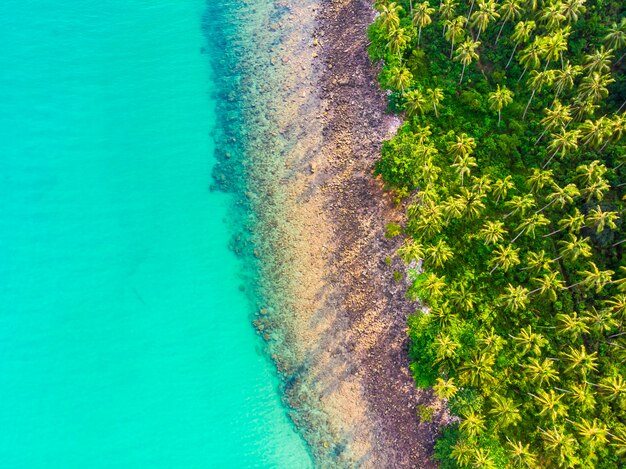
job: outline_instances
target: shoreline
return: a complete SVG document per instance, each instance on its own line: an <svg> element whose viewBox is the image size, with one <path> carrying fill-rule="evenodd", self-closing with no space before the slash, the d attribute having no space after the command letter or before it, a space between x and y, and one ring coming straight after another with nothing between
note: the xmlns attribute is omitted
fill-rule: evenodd
<svg viewBox="0 0 626 469"><path fill-rule="evenodd" d="M418 391L408 368L407 316L415 311L418 304L404 299L405 284L393 282L394 269L405 273L405 267L395 256L400 240L385 239L384 225L401 220L402 214L371 174L383 141L391 137L400 123L399 117L386 114L387 98L376 82L376 73L366 53L368 25L375 15L368 0L323 0L317 8L316 28L310 38L307 29L294 31L296 38L286 42L288 49L297 43L294 60L288 64L303 71L309 81L291 85L291 100L297 95L299 102L291 111L282 110L297 143L286 155L290 175L279 215L288 229L281 231L271 249L283 255L277 260L283 275L288 275L287 293L279 300L274 327L281 331L279 338L270 340L270 351L285 382L285 395L297 427L301 430L321 467L436 467L430 458L441 422L446 420L445 411L428 392ZM417 414L418 405L429 405L437 409L432 423L420 423ZM290 5L291 17L301 20L308 8ZM391 266L385 264L386 255L393 259ZM275 281L275 274L264 277Z"/></svg>

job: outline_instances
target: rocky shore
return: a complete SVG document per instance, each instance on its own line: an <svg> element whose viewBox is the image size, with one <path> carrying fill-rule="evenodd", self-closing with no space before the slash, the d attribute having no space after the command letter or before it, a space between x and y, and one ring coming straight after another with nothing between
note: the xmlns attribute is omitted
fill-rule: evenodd
<svg viewBox="0 0 626 469"><path fill-rule="evenodd" d="M428 468L434 466L430 458L444 411L436 411L432 422L420 422L417 410L419 405L438 406L432 396L416 389L408 368L406 318L418 307L404 298L405 284L394 281L394 271L404 272L404 266L393 256L401 241L385 239L384 228L387 223L400 221L402 210L396 207L372 173L382 142L391 136L399 124L398 118L385 113L387 99L376 83L376 71L367 57L367 27L375 15L368 0L326 0L308 9L289 4L291 22L314 12L317 16L316 28L307 44L299 44L292 64L305 73L306 79L293 84L290 91L298 97L310 96L298 103L297 112L292 113L292 136L298 143L287 156L287 164L292 170L284 214L291 228L289 236L280 237L281 243L288 242L293 293L289 304L282 308L281 326L289 329L284 343L296 350L289 360L279 353L275 354L279 368L287 378L286 394L294 410L294 421L303 428L321 466L393 468L406 467ZM323 422L324 432L310 430Z"/></svg>

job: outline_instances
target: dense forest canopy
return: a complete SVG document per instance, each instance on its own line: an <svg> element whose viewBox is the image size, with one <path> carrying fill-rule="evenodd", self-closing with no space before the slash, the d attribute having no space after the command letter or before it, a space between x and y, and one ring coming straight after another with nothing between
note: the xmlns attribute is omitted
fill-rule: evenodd
<svg viewBox="0 0 626 469"><path fill-rule="evenodd" d="M435 451L442 467L541 467L620 468L626 463L626 272L622 254L626 243L625 223L626 152L621 138L626 130L626 6L622 0L430 0L377 0L374 5L379 14L370 28L370 57L381 64L380 83L390 91L390 109L405 114L405 122L392 140L385 142L376 171L407 209L402 234L407 239L398 253L407 263L411 286L407 294L424 305L409 321L412 371L419 386L432 387L458 419L442 433Z"/></svg>

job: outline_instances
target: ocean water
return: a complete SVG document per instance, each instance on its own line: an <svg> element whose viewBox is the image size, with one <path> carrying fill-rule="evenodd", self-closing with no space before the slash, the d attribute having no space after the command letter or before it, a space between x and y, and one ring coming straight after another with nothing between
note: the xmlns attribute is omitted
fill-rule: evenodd
<svg viewBox="0 0 626 469"><path fill-rule="evenodd" d="M211 62L224 62L224 50L206 38L229 28L228 11L237 1L172 0L2 0L0 12L0 468L241 468L252 467L303 468L312 466L305 444L293 429L279 398L276 375L250 322L251 305L242 288L242 263L228 247L233 229L233 195L210 191L216 129L223 118Z"/></svg>

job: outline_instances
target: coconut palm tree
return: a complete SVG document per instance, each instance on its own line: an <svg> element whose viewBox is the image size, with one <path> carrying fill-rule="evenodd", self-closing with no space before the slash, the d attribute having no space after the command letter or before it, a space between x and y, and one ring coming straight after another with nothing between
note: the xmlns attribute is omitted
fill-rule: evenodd
<svg viewBox="0 0 626 469"><path fill-rule="evenodd" d="M555 92L554 103L556 103L559 96L563 91L572 89L574 85L574 81L582 72L582 67L578 65L572 65L568 60L563 64L563 68L555 71L554 81L555 87Z"/></svg>
<svg viewBox="0 0 626 469"><path fill-rule="evenodd" d="M550 220L542 214L538 213L534 213L529 217L523 220L517 229L518 233L515 237L511 242L512 245L522 234L530 235L534 240L536 229L539 227L546 226L550 224Z"/></svg>
<svg viewBox="0 0 626 469"><path fill-rule="evenodd" d="M616 229L617 227L615 221L619 219L619 213L612 211L603 211L599 204L595 209L590 210L586 217L587 224L592 226L596 228L596 233L601 233L607 226L611 229Z"/></svg>
<svg viewBox="0 0 626 469"><path fill-rule="evenodd" d="M589 99L583 99L580 95L574 98L572 105L573 116L575 120L580 121L587 117L592 116L596 110L599 106Z"/></svg>
<svg viewBox="0 0 626 469"><path fill-rule="evenodd" d="M388 38L387 47L390 51L396 55L401 57L401 54L411 40L410 36L404 28L399 27L395 28L391 28L388 33Z"/></svg>
<svg viewBox="0 0 626 469"><path fill-rule="evenodd" d="M492 257L488 265L493 266L493 267L490 273L491 275L499 266L506 272L511 268L515 266L520 264L519 253L519 249L514 249L511 245L503 246L501 245L496 248L492 254Z"/></svg>
<svg viewBox="0 0 626 469"><path fill-rule="evenodd" d="M563 313L557 315L556 318L559 324L556 329L560 332L567 335L574 340L576 340L582 336L589 333L589 328L585 319L577 315L579 314L575 311L567 315Z"/></svg>
<svg viewBox="0 0 626 469"><path fill-rule="evenodd" d="M567 287L564 289L570 289L579 285L583 285L588 288L594 288L597 294L598 293L603 290L604 287L612 282L612 276L615 272L611 270L600 270L592 260L589 264L588 270L580 271L577 273L582 276L583 280Z"/></svg>
<svg viewBox="0 0 626 469"><path fill-rule="evenodd" d="M580 138L581 143L595 148L600 146L608 135L610 128L608 119L603 116L594 121L595 120L588 119L579 126Z"/></svg>
<svg viewBox="0 0 626 469"><path fill-rule="evenodd" d="M568 419L569 422L572 423L581 437L582 441L593 450L604 447L608 442L608 431L605 425L599 422L595 417L593 420L582 419L578 422L573 422Z"/></svg>
<svg viewBox="0 0 626 469"><path fill-rule="evenodd" d="M459 199L461 200L465 207L464 211L464 215L471 219L478 217L486 207L482 200L483 196L469 191L466 187L462 187L459 195Z"/></svg>
<svg viewBox="0 0 626 469"><path fill-rule="evenodd" d="M560 27L561 23L565 21L564 8L563 3L559 1L554 1L544 6L541 12L540 17L545 27L549 31L553 31Z"/></svg>
<svg viewBox="0 0 626 469"><path fill-rule="evenodd" d="M559 353L563 357L563 361L569 365L565 370L565 372L575 371L576 372L580 372L584 377L591 371L597 371L597 352L588 353L584 345L581 345L580 348L569 347L568 351Z"/></svg>
<svg viewBox="0 0 626 469"><path fill-rule="evenodd" d="M570 435L564 432L562 428L555 427L549 430L544 430L539 427L539 429L542 434L545 449L551 453L555 460L553 464L557 467L572 467L572 460L575 454L576 440Z"/></svg>
<svg viewBox="0 0 626 469"><path fill-rule="evenodd" d="M548 384L553 381L557 381L559 376L558 372L555 367L554 361L548 358L544 358L541 362L536 358L530 357L528 363L521 365L524 369L525 374L529 376L531 380L540 386L544 385L544 382ZM539 396L533 396L542 403L547 401L550 402L549 399L543 400L547 395L544 396L544 391L540 390ZM554 398L554 396L550 394L550 398ZM554 405L551 408L552 411L555 407ZM555 391L550 390L552 394ZM555 401L558 402L560 398Z"/></svg>
<svg viewBox="0 0 626 469"><path fill-rule="evenodd" d="M449 294L452 304L458 307L462 310L468 312L473 310L475 303L475 296L472 292L466 285L466 283L462 282L455 282Z"/></svg>
<svg viewBox="0 0 626 469"><path fill-rule="evenodd" d="M454 382L454 378L450 378L446 380L439 377L433 386L434 394L441 399L449 399L453 397L457 393L458 389Z"/></svg>
<svg viewBox="0 0 626 469"><path fill-rule="evenodd" d="M626 382L620 374L615 376L607 377L601 380L599 386L603 393L605 395L611 400L615 400L620 396L626 394Z"/></svg>
<svg viewBox="0 0 626 469"><path fill-rule="evenodd" d="M551 156L543 166L543 169L547 167L555 156L559 154L561 159L565 158L566 155L574 151L578 148L578 140L581 135L579 129L566 131L563 127L560 132L551 134L551 140L548 146L548 150L552 152Z"/></svg>
<svg viewBox="0 0 626 469"><path fill-rule="evenodd" d="M478 10L471 15L470 24L473 28L477 27L478 31L476 41L479 40L481 32L487 28L490 22L494 21L501 16L496 10L496 4L495 0L478 0Z"/></svg>
<svg viewBox="0 0 626 469"><path fill-rule="evenodd" d="M558 224L561 228L548 234L542 237L548 237L561 232L566 229L573 234L577 234L580 230L585 224L585 217L580 212L578 208L575 208L573 214L564 216L561 220L558 221Z"/></svg>
<svg viewBox="0 0 626 469"><path fill-rule="evenodd" d="M540 122L544 129L533 145L537 145L545 133L549 131L551 132L561 128L565 129L572 120L571 113L571 108L569 105L565 106L560 103L559 100L554 101L552 109L548 108L544 109L545 116Z"/></svg>
<svg viewBox="0 0 626 469"><path fill-rule="evenodd" d="M413 90L409 91L404 94L405 104L405 108L407 115L411 116L419 113L420 114L424 112L427 102L426 97L418 88Z"/></svg>
<svg viewBox="0 0 626 469"><path fill-rule="evenodd" d="M439 333L435 339L434 344L435 351L436 357L436 362L441 362L445 360L453 358L457 355L456 350L461 346L458 342L450 336L443 333Z"/></svg>
<svg viewBox="0 0 626 469"><path fill-rule="evenodd" d="M429 264L433 265L439 268L443 267L445 263L453 257L453 252L452 250L445 241L440 239L435 244L425 248L425 261Z"/></svg>
<svg viewBox="0 0 626 469"><path fill-rule="evenodd" d="M541 91L544 86L549 85L553 82L554 72L550 70L541 72L535 71L537 70L532 70L528 81L532 92L523 114L522 119L525 119L525 117L532 101L537 91Z"/></svg>
<svg viewBox="0 0 626 469"><path fill-rule="evenodd" d="M475 50L480 46L480 42L472 40L468 38L464 42L460 44L456 53L454 60L461 62L463 66L462 72L459 84L462 84L463 79L466 66L472 63L473 60L478 60L479 57Z"/></svg>
<svg viewBox="0 0 626 469"><path fill-rule="evenodd" d="M473 177L472 182L471 191L476 194L480 196L484 195L484 194L490 190L491 186L491 181L489 177L485 175L480 177Z"/></svg>
<svg viewBox="0 0 626 469"><path fill-rule="evenodd" d="M424 257L424 249L422 245L410 239L406 239L402 247L398 249L397 254L405 263L409 264L412 262L416 262Z"/></svg>
<svg viewBox="0 0 626 469"><path fill-rule="evenodd" d="M523 196L515 196L510 200L505 203L505 207L506 206L514 209L502 217L505 219L512 215L519 214L524 217L526 211L535 207L535 201L534 197L530 194L526 194Z"/></svg>
<svg viewBox="0 0 626 469"><path fill-rule="evenodd" d="M459 368L459 380L463 384L477 387L483 384L493 383L494 379L493 374L493 367L495 363L495 356L490 353L477 353L471 358L463 363Z"/></svg>
<svg viewBox="0 0 626 469"><path fill-rule="evenodd" d="M547 185L553 185L554 183L553 174L552 170L542 170L537 168L533 168L531 175L527 179L527 183L531 190L535 194Z"/></svg>
<svg viewBox="0 0 626 469"><path fill-rule="evenodd" d="M411 72L406 67L402 66L394 66L389 70L390 76L389 81L391 85L395 90L399 90L404 93L405 88L409 86L413 79Z"/></svg>
<svg viewBox="0 0 626 469"><path fill-rule="evenodd" d="M508 310L514 312L525 309L529 303L529 299L528 297L529 293L528 289L522 286L514 286L509 283L504 292L499 297L499 302Z"/></svg>
<svg viewBox="0 0 626 469"><path fill-rule="evenodd" d="M609 29L605 37L604 38L604 42L607 48L617 51L625 47L626 45L626 17L623 17L620 22L619 25L614 22ZM619 63L626 56L625 52L617 61L616 63Z"/></svg>
<svg viewBox="0 0 626 469"><path fill-rule="evenodd" d="M497 204L500 199L504 199L507 195L509 190L511 190L514 186L511 175L508 175L503 178L496 180L493 184L491 189L492 195L496 196L495 204Z"/></svg>
<svg viewBox="0 0 626 469"><path fill-rule="evenodd" d="M576 168L577 176L584 184L589 185L589 184L603 180L608 168L598 160L595 160L588 164L584 164L580 165Z"/></svg>
<svg viewBox="0 0 626 469"><path fill-rule="evenodd" d="M537 252L529 252L527 256L526 261L527 267L525 267L521 270L529 270L535 273L539 273L543 271L550 271L552 261L547 255L544 249Z"/></svg>
<svg viewBox="0 0 626 469"><path fill-rule="evenodd" d="M539 41L541 48L541 53L546 62L543 70L546 71L551 61L559 59L562 55L563 52L567 50L567 39L570 33L569 27L562 29L558 29L548 36L540 38Z"/></svg>
<svg viewBox="0 0 626 469"><path fill-rule="evenodd" d="M488 99L490 109L498 113L498 127L500 126L501 120L501 110L505 107L512 103L514 94L505 86L501 87L498 83L496 91L490 93Z"/></svg>
<svg viewBox="0 0 626 469"><path fill-rule="evenodd" d="M446 27L446 31L444 35L446 40L450 41L451 43L450 60L453 56L455 43L461 40L465 35L465 30L466 18L462 16L458 16L456 19L450 20L445 23Z"/></svg>
<svg viewBox="0 0 626 469"><path fill-rule="evenodd" d="M455 168L459 175L461 179L461 187L464 183L464 176L467 175L469 176L472 167L477 167L476 159L471 156L467 155L458 157L451 166Z"/></svg>
<svg viewBox="0 0 626 469"><path fill-rule="evenodd" d="M484 240L485 245L495 244L503 240L503 235L507 232L503 225L505 224L500 221L486 221L482 228L480 230L478 234L479 237Z"/></svg>
<svg viewBox="0 0 626 469"><path fill-rule="evenodd" d="M608 96L609 92L607 86L616 81L608 74L602 75L594 70L589 76L584 77L578 89L580 94L580 98L584 100L589 100L594 103L597 103Z"/></svg>
<svg viewBox="0 0 626 469"><path fill-rule="evenodd" d="M394 2L388 4L381 2L375 7L379 13L377 20L380 24L386 31L390 31L391 29L398 28L400 23L400 19L399 15L403 10L401 6Z"/></svg>
<svg viewBox="0 0 626 469"><path fill-rule="evenodd" d="M438 106L444 97L442 89L438 88L428 88L426 91L426 97L433 109L437 118L439 117L438 110Z"/></svg>
<svg viewBox="0 0 626 469"><path fill-rule="evenodd" d="M559 252L561 256L553 260L555 261L561 259L562 257L566 257L572 260L575 260L582 256L582 257L586 258L590 257L592 253L588 238L580 238L569 232L567 240L563 240L558 243L561 247Z"/></svg>
<svg viewBox="0 0 626 469"><path fill-rule="evenodd" d="M442 0L439 8L439 12L444 23L443 34L445 36L447 25L448 22L453 19L458 3L454 0Z"/></svg>
<svg viewBox="0 0 626 469"><path fill-rule="evenodd" d="M523 7L521 5L521 0L504 0L498 7L498 12L503 20L496 39L495 44L497 44L502 33L503 29L507 22L511 20L514 21L522 16L523 11Z"/></svg>
<svg viewBox="0 0 626 469"><path fill-rule="evenodd" d="M458 439L451 451L451 455L457 462L461 467L465 467L469 466L473 459L473 456L475 445L469 443L463 439Z"/></svg>
<svg viewBox="0 0 626 469"><path fill-rule="evenodd" d="M596 73L599 75L609 72L613 57L613 49L606 49L603 45L600 49L596 49L593 53L584 56L584 71L590 75Z"/></svg>
<svg viewBox="0 0 626 469"><path fill-rule="evenodd" d="M555 204L559 205L562 210L566 205L573 203L574 199L581 195L578 189L575 184L569 184L563 188L555 184L554 189L546 198L548 202L545 206L535 213L538 213Z"/></svg>
<svg viewBox="0 0 626 469"><path fill-rule="evenodd" d="M519 406L516 405L512 399L496 394L490 399L492 406L488 414L494 415L496 419L495 428L499 430L504 429L510 426L514 426L521 421L521 416L519 410Z"/></svg>
<svg viewBox="0 0 626 469"><path fill-rule="evenodd" d="M519 441L511 441L507 436L507 452L515 467L520 467L533 468L537 466L537 459L534 453L530 449L529 443L525 445Z"/></svg>
<svg viewBox="0 0 626 469"><path fill-rule="evenodd" d="M530 36L536 27L536 23L533 21L519 21L515 26L514 31L511 36L511 38L515 43L515 45L505 68L507 70L516 51L520 44L528 42Z"/></svg>
<svg viewBox="0 0 626 469"><path fill-rule="evenodd" d="M563 4L562 14L564 15L566 20L571 23L577 23L580 14L586 11L584 4L586 0L563 0L562 4Z"/></svg>
<svg viewBox="0 0 626 469"><path fill-rule="evenodd" d="M519 335L515 336L510 335L517 347L521 349L521 354L524 355L530 352L536 356L540 356L542 352L542 348L548 344L548 340L541 334L532 331L532 326L528 325L520 330Z"/></svg>
<svg viewBox="0 0 626 469"><path fill-rule="evenodd" d="M559 278L559 272L550 272L540 277L533 280L540 285L538 288L528 293L533 294L538 292L542 295L547 295L550 301L556 301L557 297L557 292L561 290L565 285L564 281Z"/></svg>
<svg viewBox="0 0 626 469"><path fill-rule="evenodd" d="M456 159L462 157L471 155L476 147L476 143L474 137L469 137L466 133L462 133L456 136L456 140L447 144L447 148L448 154Z"/></svg>
<svg viewBox="0 0 626 469"><path fill-rule="evenodd" d="M424 2L417 4L412 14L412 22L413 26L418 28L418 36L417 47L419 48L420 41L422 28L431 24L432 20L431 16L435 11L435 9L431 7L428 1L424 1Z"/></svg>
<svg viewBox="0 0 626 469"><path fill-rule="evenodd" d="M623 114L616 114L611 117L607 118L608 122L607 127L608 128L607 133L606 139L604 145L600 149L601 153L605 149L608 144L618 142L623 136L626 131L626 119Z"/></svg>

